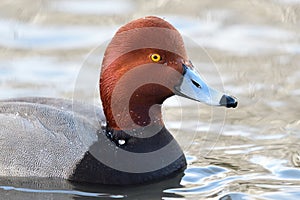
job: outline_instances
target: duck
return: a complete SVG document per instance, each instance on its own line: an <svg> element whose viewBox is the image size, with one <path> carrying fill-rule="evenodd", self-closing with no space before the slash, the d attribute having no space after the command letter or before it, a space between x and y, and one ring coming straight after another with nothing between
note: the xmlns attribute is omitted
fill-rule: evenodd
<svg viewBox="0 0 300 200"><path fill-rule="evenodd" d="M199 102L214 106L221 106L229 108L236 108L238 103L236 98L212 88L203 80L188 57L182 37L178 30L164 19L154 16L147 16L130 22L118 29L108 45L104 54L100 72L99 90L101 103L97 105L91 105L80 101L46 97L23 97L0 100L0 177L27 177L56 178L65 179L72 182L81 182L111 185L129 185L149 183L167 179L185 171L187 164L186 159L183 151L178 143L167 129L162 118L162 104L167 98L177 95Z"/></svg>

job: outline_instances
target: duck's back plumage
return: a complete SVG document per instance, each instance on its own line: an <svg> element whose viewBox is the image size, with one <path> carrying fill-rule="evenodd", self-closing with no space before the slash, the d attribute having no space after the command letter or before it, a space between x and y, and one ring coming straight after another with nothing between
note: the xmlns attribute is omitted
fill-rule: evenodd
<svg viewBox="0 0 300 200"><path fill-rule="evenodd" d="M22 98L16 99L4 100L0 102L0 144L1 148L0 155L0 176L16 176L21 177L28 176L68 178L72 173L78 161L82 158L89 148L97 139L97 131L99 126L95 115L95 111L100 109L82 104L60 99L40 98Z"/></svg>

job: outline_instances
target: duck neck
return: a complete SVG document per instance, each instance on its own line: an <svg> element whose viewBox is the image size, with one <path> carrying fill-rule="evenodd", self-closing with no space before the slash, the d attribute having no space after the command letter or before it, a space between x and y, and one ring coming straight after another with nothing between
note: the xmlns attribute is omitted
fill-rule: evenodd
<svg viewBox="0 0 300 200"><path fill-rule="evenodd" d="M109 103L103 103L104 112L106 116L108 126L113 129L118 130L133 130L149 126L150 127L156 126L165 127L162 118L162 111L161 109L163 101L167 98L172 95L166 88L159 86L161 88L157 88L158 86L151 84L138 88L129 98L124 97L126 94L119 93L112 98L112 96L108 97ZM149 93L154 91L160 91L154 94Z"/></svg>

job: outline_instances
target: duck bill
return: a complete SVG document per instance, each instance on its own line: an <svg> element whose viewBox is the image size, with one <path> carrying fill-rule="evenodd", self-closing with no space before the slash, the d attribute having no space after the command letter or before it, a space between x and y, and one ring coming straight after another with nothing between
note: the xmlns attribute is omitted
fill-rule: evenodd
<svg viewBox="0 0 300 200"><path fill-rule="evenodd" d="M175 94L200 102L202 102L209 105L216 106L224 106L228 108L234 108L236 107L238 103L235 97L230 96L214 89L208 86L203 80L199 74L195 71L194 67L189 67L184 64L182 64L183 68L183 75L181 83L174 88L175 90Z"/></svg>

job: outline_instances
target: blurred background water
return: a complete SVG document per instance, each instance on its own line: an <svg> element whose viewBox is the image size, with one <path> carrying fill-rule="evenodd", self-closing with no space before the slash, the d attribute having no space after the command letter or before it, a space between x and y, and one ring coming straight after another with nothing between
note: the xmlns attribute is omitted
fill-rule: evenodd
<svg viewBox="0 0 300 200"><path fill-rule="evenodd" d="M223 200L238 199L300 199L300 103L300 0L254 0L244 1L232 0L228 1L158 0L149 1L117 0L66 0L1 0L0 7L0 99L25 96L41 96L79 99L86 102L99 103L97 89L99 69L105 47L117 28L133 19L150 15L160 16L173 24L184 36L189 56L198 70L209 83L219 89L235 95L240 103L237 109L213 108L174 96L164 104L164 117L167 125L182 146L187 156L189 165L184 174L169 180L154 184L135 187L112 187L89 185L75 185L63 180L43 179L19 179L15 180L0 178L0 199L116 199L219 199Z"/></svg>

